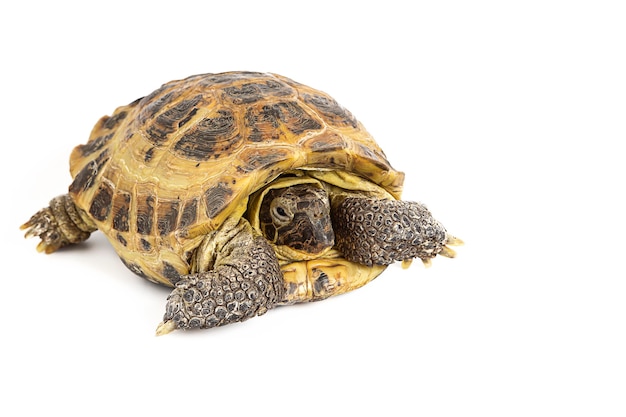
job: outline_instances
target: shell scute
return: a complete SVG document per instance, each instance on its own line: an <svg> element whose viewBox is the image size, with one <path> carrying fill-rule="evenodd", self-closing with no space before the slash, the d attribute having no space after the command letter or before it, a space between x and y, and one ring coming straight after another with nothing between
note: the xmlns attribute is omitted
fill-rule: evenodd
<svg viewBox="0 0 626 417"><path fill-rule="evenodd" d="M185 202L180 219L179 224L179 228L186 229L196 223L197 219L198 202L199 198L192 198L186 202Z"/></svg>
<svg viewBox="0 0 626 417"><path fill-rule="evenodd" d="M203 99L203 95L199 94L189 99L184 99L178 102L151 119L144 122L145 126L146 137L153 145L160 145L166 142L171 135L191 120L198 111L198 105Z"/></svg>
<svg viewBox="0 0 626 417"><path fill-rule="evenodd" d="M358 123L355 117L347 110L341 106L333 99L327 96L316 94L304 94L303 97L304 101L311 106L316 109L332 124L336 126L350 126L357 129Z"/></svg>
<svg viewBox="0 0 626 417"><path fill-rule="evenodd" d="M289 149L281 148L271 148L245 148L240 154L239 158L242 163L236 168L243 174L247 174L258 171L262 172L270 169L281 162L289 162L292 158L292 154Z"/></svg>
<svg viewBox="0 0 626 417"><path fill-rule="evenodd" d="M279 128L280 124L279 120L279 116L274 106L270 105L264 105L260 106L250 107L247 111L244 118L244 124L248 131L247 137L249 141L253 142L274 141L284 137L284 133Z"/></svg>
<svg viewBox="0 0 626 417"><path fill-rule="evenodd" d="M159 199L157 211L157 228L160 235L163 236L168 234L177 228L177 224L180 202L179 200L167 200Z"/></svg>
<svg viewBox="0 0 626 417"><path fill-rule="evenodd" d="M149 120L153 119L162 109L176 98L180 92L173 91L169 91L163 94L167 89L167 84L159 89L142 99L139 103L144 105L138 116L139 123L144 123Z"/></svg>
<svg viewBox="0 0 626 417"><path fill-rule="evenodd" d="M279 119L293 134L298 135L311 130L318 130L322 129L323 125L321 121L313 117L304 110L297 102L290 101L288 102L280 102L273 105L273 107Z"/></svg>
<svg viewBox="0 0 626 417"><path fill-rule="evenodd" d="M153 228L154 217L155 197L150 194L146 195L138 196L138 200L136 208L136 232L145 236L151 235Z"/></svg>
<svg viewBox="0 0 626 417"><path fill-rule="evenodd" d="M106 149L100 153L96 159L88 161L76 174L73 181L69 187L69 192L75 195L78 193L86 191L94 185L100 172L109 159L109 151Z"/></svg>
<svg viewBox="0 0 626 417"><path fill-rule="evenodd" d="M103 117L102 122L101 120L103 129L111 130L117 127L118 124L124 119L125 119L128 114L128 112L126 111L122 111L110 117L107 116Z"/></svg>
<svg viewBox="0 0 626 417"><path fill-rule="evenodd" d="M98 137L84 145L80 145L78 148L84 158L100 150L112 139L114 135L112 132L108 134L104 135Z"/></svg>
<svg viewBox="0 0 626 417"><path fill-rule="evenodd" d="M92 200L90 205L89 212L93 218L97 220L102 221L106 220L110 212L112 204L113 192L113 187L104 180L100 185Z"/></svg>
<svg viewBox="0 0 626 417"><path fill-rule="evenodd" d="M295 96L295 92L294 89L283 83L276 80L269 80L262 82L257 82L247 83L237 86L227 87L223 89L223 96L224 100L228 100L235 104L250 104L262 100L266 100L270 97L276 97Z"/></svg>
<svg viewBox="0 0 626 417"><path fill-rule="evenodd" d="M228 109L220 109L213 115L204 118L196 123L192 128L188 129L178 141L173 145L173 152L182 158L197 161L204 161L208 160L213 156L227 152L232 152L241 146L243 139L239 133L239 129L232 111Z"/></svg>
<svg viewBox="0 0 626 417"><path fill-rule="evenodd" d="M131 198L131 194L127 192L120 190L116 190L112 205L113 220L112 227L119 232L128 232L130 228L129 223L129 219Z"/></svg>
<svg viewBox="0 0 626 417"><path fill-rule="evenodd" d="M206 214L209 219L215 218L231 204L234 192L228 183L220 182L219 183L207 189L204 194L205 210Z"/></svg>

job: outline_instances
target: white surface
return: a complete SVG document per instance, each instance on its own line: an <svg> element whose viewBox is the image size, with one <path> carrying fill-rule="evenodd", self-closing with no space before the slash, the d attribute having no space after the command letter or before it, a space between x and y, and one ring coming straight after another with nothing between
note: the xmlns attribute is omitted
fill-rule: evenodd
<svg viewBox="0 0 626 417"><path fill-rule="evenodd" d="M338 2L204 2L186 7L183 1L129 6L130 2L99 2L97 7L60 2L10 2L0 6L2 45L2 197L3 274L0 415L215 415L222 414L300 415L541 416L622 416L626 414L626 275L624 265L624 153L626 97L625 14L620 2L547 1L513 2L482 1L384 2L377 5L343 6ZM72 147L85 141L97 118L157 88L161 83L196 73L237 69L277 72L330 93L357 116L375 136L394 165L407 173L405 198L424 201L450 231L467 241L456 260L437 259L428 271L416 264L406 272L396 265L361 290L319 303L282 308L245 323L211 331L153 336L169 291L138 279L123 267L102 236L94 235L84 247L47 256L35 253L35 240L23 240L17 226L70 184L67 160Z"/></svg>

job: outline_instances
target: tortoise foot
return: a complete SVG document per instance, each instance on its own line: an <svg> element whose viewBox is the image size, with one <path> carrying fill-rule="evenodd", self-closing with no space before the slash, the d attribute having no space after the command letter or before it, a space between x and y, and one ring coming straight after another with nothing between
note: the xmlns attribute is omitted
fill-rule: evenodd
<svg viewBox="0 0 626 417"><path fill-rule="evenodd" d="M168 298L163 322L157 327L157 335L166 334L176 329L184 330L201 328L206 329L242 321L263 314L275 306L282 298L284 285L281 271L277 259L269 244L261 237L253 238L245 233L241 233L230 242L233 246L231 251L226 248L229 253L214 270L188 275L178 282Z"/></svg>
<svg viewBox="0 0 626 417"><path fill-rule="evenodd" d="M333 224L337 240L337 247L348 260L366 265L388 265L396 261L402 261L406 267L411 259L420 258L427 266L435 256L455 257L455 252L448 246L461 245L462 241L447 233L446 229L435 219L424 205L413 202L354 197L349 197L335 201L333 213Z"/></svg>
<svg viewBox="0 0 626 417"><path fill-rule="evenodd" d="M66 194L56 197L51 200L49 207L44 208L39 211L20 227L21 230L26 230L25 237L39 237L42 241L37 245L37 250L48 254L70 244L82 242L88 238L92 232L96 230L95 226L88 224L80 215L70 196Z"/></svg>

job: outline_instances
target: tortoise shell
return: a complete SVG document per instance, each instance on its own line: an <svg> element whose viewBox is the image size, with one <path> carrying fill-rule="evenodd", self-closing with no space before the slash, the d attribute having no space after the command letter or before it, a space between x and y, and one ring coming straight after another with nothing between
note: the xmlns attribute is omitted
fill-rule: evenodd
<svg viewBox="0 0 626 417"><path fill-rule="evenodd" d="M393 169L380 148L356 118L327 94L275 74L244 72L230 72L218 74L205 74L167 83L149 95L117 109L112 115L101 118L94 128L87 143L76 147L71 154L70 169L73 181L69 188L70 194L78 207L89 215L110 241L123 262L134 272L152 281L172 285L192 269L192 254L207 234L216 229L230 216L241 216L245 212L249 196L284 174L296 170L311 172L339 172L380 187L395 198L399 198L404 174ZM342 186L339 175L335 185Z"/></svg>

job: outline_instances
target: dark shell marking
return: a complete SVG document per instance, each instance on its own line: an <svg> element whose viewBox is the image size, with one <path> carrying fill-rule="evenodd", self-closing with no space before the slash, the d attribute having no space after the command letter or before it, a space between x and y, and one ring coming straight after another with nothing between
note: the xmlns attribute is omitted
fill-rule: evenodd
<svg viewBox="0 0 626 417"><path fill-rule="evenodd" d="M244 122L249 131L248 140L254 142L259 142L267 140L274 140L278 139L282 136L282 132L277 128L280 126L279 119L276 109L272 106L262 106L260 109L252 107L247 110L245 117Z"/></svg>
<svg viewBox="0 0 626 417"><path fill-rule="evenodd" d="M182 229L187 227L195 223L197 218L197 213L198 199L194 198L186 202L180 219L179 226Z"/></svg>
<svg viewBox="0 0 626 417"><path fill-rule="evenodd" d="M186 132L178 142L174 146L174 152L183 158L198 161L205 161L224 152L229 152L232 148L236 148L242 143L242 138L239 134L232 111L226 109L218 111L216 116L204 118Z"/></svg>
<svg viewBox="0 0 626 417"><path fill-rule="evenodd" d="M151 161L154 153L155 148L153 146L152 148L148 149L145 154L144 157L144 162L146 162L147 163Z"/></svg>
<svg viewBox="0 0 626 417"><path fill-rule="evenodd" d="M103 167L109 159L109 151L106 149L100 153L96 159L88 162L75 177L69 188L70 193L76 193L85 191L93 186L98 175Z"/></svg>
<svg viewBox="0 0 626 417"><path fill-rule="evenodd" d="M130 271L143 278L153 281L153 279L146 274L140 266L127 260L122 257L119 258L122 262Z"/></svg>
<svg viewBox="0 0 626 417"><path fill-rule="evenodd" d="M336 135L328 135L324 136L317 136L310 139L305 142L304 145L314 152L334 152L343 150L347 147L346 143L340 136Z"/></svg>
<svg viewBox="0 0 626 417"><path fill-rule="evenodd" d="M129 232L129 213L130 209L131 195L123 191L118 190L115 194L113 201L113 229L122 232Z"/></svg>
<svg viewBox="0 0 626 417"><path fill-rule="evenodd" d="M260 170L264 170L268 169L282 161L288 160L290 156L289 150L281 149L276 149L270 152L268 149L255 149L253 148L244 150L241 154L241 158L244 164L236 169L245 174Z"/></svg>
<svg viewBox="0 0 626 417"><path fill-rule="evenodd" d="M206 215L211 219L215 217L227 207L231 200L233 193L232 189L225 183L220 183L215 186L208 189L204 195L206 207Z"/></svg>
<svg viewBox="0 0 626 417"><path fill-rule="evenodd" d="M339 126L349 126L356 128L358 124L356 118L348 111L341 106L332 98L316 95L304 94L304 101L316 109L327 118L328 121L334 125Z"/></svg>
<svg viewBox="0 0 626 417"><path fill-rule="evenodd" d="M322 294L329 287L330 281L328 275L324 271L317 269L313 269L313 275L317 277L314 282L314 291L318 294Z"/></svg>
<svg viewBox="0 0 626 417"><path fill-rule="evenodd" d="M146 104L144 108L141 112L139 116L139 121L142 123L154 118L155 115L174 99L176 95L174 91L166 93L160 97L157 97L167 90L167 84L142 99L140 103L144 103ZM181 92L179 91L176 93L181 94Z"/></svg>
<svg viewBox="0 0 626 417"><path fill-rule="evenodd" d="M181 101L172 107L155 117L152 123L148 123L146 127L147 138L153 145L160 145L167 141L170 135L178 130L194 116L198 110L195 106L199 104L202 99L202 95L197 95L190 99Z"/></svg>
<svg viewBox="0 0 626 417"><path fill-rule="evenodd" d="M106 182L102 182L92 201L89 211L93 218L97 220L102 221L106 220L109 214L111 208L113 193L112 187Z"/></svg>
<svg viewBox="0 0 626 417"><path fill-rule="evenodd" d="M154 203L155 199L151 194L145 197L144 201L139 204L137 208L137 232L143 235L150 235L152 231L153 220L154 210Z"/></svg>
<svg viewBox="0 0 626 417"><path fill-rule="evenodd" d="M167 278L173 285L181 279L181 275L178 271L174 266L167 262L163 262L163 276Z"/></svg>
<svg viewBox="0 0 626 417"><path fill-rule="evenodd" d="M123 246L127 246L128 242L127 241L121 234L117 234L117 239Z"/></svg>
<svg viewBox="0 0 626 417"><path fill-rule="evenodd" d="M295 134L300 134L310 130L318 130L322 128L321 123L306 113L303 108L294 102L281 102L273 106L281 122L283 122L288 129Z"/></svg>
<svg viewBox="0 0 626 417"><path fill-rule="evenodd" d="M236 72L213 74L201 74L187 78L186 80L191 80L189 81L200 79L200 84L206 87L213 87L218 86L221 84L229 84L243 79L254 78L258 77L263 78L267 77L267 74L258 72L240 71L242 72Z"/></svg>
<svg viewBox="0 0 626 417"><path fill-rule="evenodd" d="M280 97L294 94L294 90L289 86L273 80L269 80L264 83L246 83L238 87L236 86L224 88L223 93L224 98L231 101L235 104L247 104L266 99L267 97L272 96Z"/></svg>
<svg viewBox="0 0 626 417"><path fill-rule="evenodd" d="M103 128L106 129L110 130L116 128L121 121L125 119L128 113L127 111L122 111L110 117L103 118Z"/></svg>
<svg viewBox="0 0 626 417"><path fill-rule="evenodd" d="M141 248L145 251L149 251L152 249L152 245L146 240L143 238L140 239Z"/></svg>
<svg viewBox="0 0 626 417"><path fill-rule="evenodd" d="M169 201L159 200L158 204L157 217L157 227L160 235L162 236L167 234L176 229L177 224L177 220L180 202L176 200L174 201Z"/></svg>
<svg viewBox="0 0 626 417"><path fill-rule="evenodd" d="M97 138L90 141L86 144L78 147L81 152L83 156L88 156L97 151L103 148L111 139L114 135L114 133L109 133L109 134L97 137Z"/></svg>

